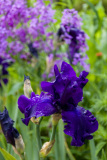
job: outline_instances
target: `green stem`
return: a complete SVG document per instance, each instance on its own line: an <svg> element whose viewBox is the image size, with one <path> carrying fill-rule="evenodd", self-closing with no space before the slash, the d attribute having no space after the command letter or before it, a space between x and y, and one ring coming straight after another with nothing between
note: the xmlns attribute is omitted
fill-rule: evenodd
<svg viewBox="0 0 107 160"><path fill-rule="evenodd" d="M36 124L36 131L37 141L39 152L42 147L42 143L40 135L40 124L43 118L44 117L41 117L38 124ZM41 157L40 160L43 160Z"/></svg>
<svg viewBox="0 0 107 160"><path fill-rule="evenodd" d="M40 117L39 124L40 126L40 124L43 119L43 117Z"/></svg>
<svg viewBox="0 0 107 160"><path fill-rule="evenodd" d="M36 124L36 134L37 138L38 148L40 150L42 146L42 144L40 136L40 125L38 124Z"/></svg>
<svg viewBox="0 0 107 160"><path fill-rule="evenodd" d="M53 141L55 138L55 136L57 125L53 125L52 132L50 139L50 141Z"/></svg>
<svg viewBox="0 0 107 160"><path fill-rule="evenodd" d="M39 123L37 124L36 125L36 134L37 138L38 148L40 150L42 146L42 144L40 134L40 124L43 118L44 117L40 117Z"/></svg>

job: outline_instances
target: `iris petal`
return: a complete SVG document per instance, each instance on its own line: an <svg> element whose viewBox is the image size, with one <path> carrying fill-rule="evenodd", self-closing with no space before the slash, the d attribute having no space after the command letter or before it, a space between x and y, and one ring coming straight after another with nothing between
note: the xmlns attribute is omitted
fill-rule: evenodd
<svg viewBox="0 0 107 160"><path fill-rule="evenodd" d="M88 72L84 71L83 70L80 74L78 82L79 82L81 88L83 88L86 84L88 82L88 78L87 80L86 77L88 74Z"/></svg>
<svg viewBox="0 0 107 160"><path fill-rule="evenodd" d="M19 97L18 102L18 106L21 112L24 113L25 117L26 118L22 119L22 122L26 125L28 125L29 122L32 117L36 117L37 119L37 117L46 116L50 116L50 115L55 113L56 112L58 111L56 109L52 104L51 96L42 92L40 96L39 95L35 95L35 93L33 92L31 93L31 97L30 99L23 95Z"/></svg>
<svg viewBox="0 0 107 160"><path fill-rule="evenodd" d="M61 75L60 74L60 73L58 69L57 65L54 65L54 72L56 77Z"/></svg>
<svg viewBox="0 0 107 160"><path fill-rule="evenodd" d="M49 92L47 93L53 94L53 90L52 85L53 87L53 82L48 82L42 81L41 84L42 91L43 89L45 92Z"/></svg>
<svg viewBox="0 0 107 160"><path fill-rule="evenodd" d="M68 78L76 77L76 73L75 72L71 66L71 65L63 61L61 67L61 74L63 79Z"/></svg>
<svg viewBox="0 0 107 160"><path fill-rule="evenodd" d="M79 107L77 107L71 111L62 111L62 118L65 123L67 123L64 128L65 128L64 130L65 134L66 134L72 137L72 140L71 145L76 146L80 146L84 144L85 139L91 139L94 137L90 134L94 132L98 129L98 123L96 119L93 119L94 117L90 111L84 109L84 108L77 106Z"/></svg>
<svg viewBox="0 0 107 160"><path fill-rule="evenodd" d="M18 100L18 106L21 112L24 113L25 109L25 108L29 106L31 102L31 100L24 95L21 95Z"/></svg>

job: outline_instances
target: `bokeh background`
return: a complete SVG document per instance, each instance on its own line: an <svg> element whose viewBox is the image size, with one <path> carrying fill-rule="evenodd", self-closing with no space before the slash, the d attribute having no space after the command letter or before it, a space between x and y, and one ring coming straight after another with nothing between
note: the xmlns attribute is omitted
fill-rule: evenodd
<svg viewBox="0 0 107 160"><path fill-rule="evenodd" d="M86 141L82 147L73 147L70 145L71 141L71 138L63 133L63 124L61 120L60 121L57 128L56 141L54 146L52 150L48 155L47 160L107 160L107 1L105 0L62 0L58 1L53 0L52 7L56 10L55 17L57 23L51 28L54 33L58 29L61 18L61 12L66 8L70 9L74 8L78 11L80 16L83 20L83 24L82 29L86 32L89 37L87 41L89 48L86 53L89 58L88 62L90 65L90 71L88 76L89 82L84 88L84 99L79 105L89 110L96 116L99 123L99 127L97 131L93 134L94 138L90 141ZM5 76L9 80L6 86L2 81L2 88L0 88L0 110L3 110L3 107L6 106L9 112L10 117L15 121L14 125L21 134L24 140L25 146L26 156L26 160L39 160L38 155L38 151L36 138L35 125L31 121L28 127L23 124L21 120L23 116L21 112L18 110L17 101L19 96L23 94L23 86L24 74L30 76L31 82L32 87L36 94L40 94L41 89L40 84L43 79L42 75L46 68L46 54L42 52L38 59L34 58L34 65L31 64L17 57L15 59L15 63L12 63L7 69L9 74ZM51 117L45 117L41 124L41 134L43 142L48 141L52 130ZM10 144L7 144L5 138L0 128L0 147L4 148L4 149L11 154L18 160L20 159L14 152ZM27 2L29 6L32 6L35 0L28 0ZM0 160L4 160L2 155L0 152Z"/></svg>

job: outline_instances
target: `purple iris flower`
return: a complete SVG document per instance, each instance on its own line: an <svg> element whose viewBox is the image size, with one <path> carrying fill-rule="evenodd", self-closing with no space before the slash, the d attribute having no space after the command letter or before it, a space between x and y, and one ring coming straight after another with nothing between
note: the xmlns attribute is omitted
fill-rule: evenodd
<svg viewBox="0 0 107 160"><path fill-rule="evenodd" d="M15 146L15 138L18 138L19 134L16 128L13 127L14 121L9 117L8 110L5 108L3 112L0 112L0 119L1 127L5 137L6 137L7 144L8 143L9 143L14 146Z"/></svg>
<svg viewBox="0 0 107 160"><path fill-rule="evenodd" d="M83 92L82 90L88 81L86 78L86 77L88 74L89 73L84 71L82 72L81 72L79 77L76 77L76 74L71 66L65 62L63 62L61 67L61 71L60 73L56 65L54 66L54 70L56 78L57 79L53 82L43 82L41 83L42 89L52 95L53 99L53 104L56 109L62 114L62 120L66 123L64 133L72 137L72 140L71 145L76 146L80 146L84 144L84 140L87 139L91 139L94 137L90 134L94 132L98 129L98 123L96 119L92 114L90 111L86 110L83 108L78 106L78 103L82 100L83 96Z"/></svg>
<svg viewBox="0 0 107 160"><path fill-rule="evenodd" d="M66 123L64 133L72 137L72 140L71 145L76 146L80 146L84 144L84 140L87 139L92 139L92 137L91 133L95 132L98 128L98 122L97 122L95 117L89 111L84 109L84 108L78 106L78 103L82 100L83 96L83 88L89 80L85 78L88 74L89 73L85 71L81 72L79 77L76 77L76 73L75 72L71 66L65 62L62 62L61 69L60 73L56 64L54 67L54 70L56 78L56 80L52 82L42 82L41 85L42 89L47 93L42 92L40 96L39 95L35 95L33 91L30 99L26 97L23 95L19 97L18 101L18 105L21 112L24 113L25 117L26 118L22 120L27 126L31 117L34 117L49 116L52 114L57 113L61 113L62 115L62 120Z"/></svg>

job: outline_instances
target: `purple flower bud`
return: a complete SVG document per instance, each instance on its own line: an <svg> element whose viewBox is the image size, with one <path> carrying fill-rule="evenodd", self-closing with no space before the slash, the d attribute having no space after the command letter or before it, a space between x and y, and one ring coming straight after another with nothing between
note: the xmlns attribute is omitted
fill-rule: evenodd
<svg viewBox="0 0 107 160"><path fill-rule="evenodd" d="M13 127L14 121L9 117L8 110L5 108L3 112L0 112L0 119L1 127L5 137L6 137L7 144L8 143L9 143L14 146L15 146L15 138L18 138L19 134L16 128Z"/></svg>

